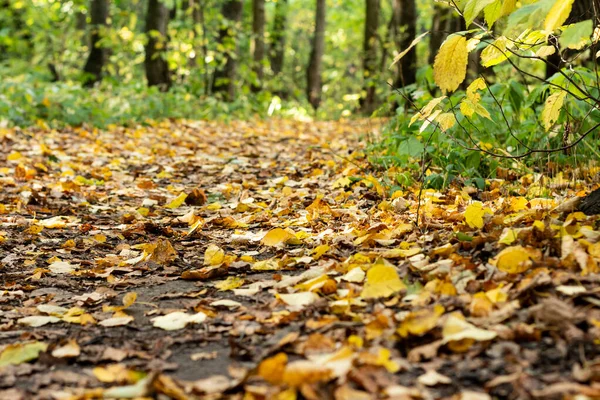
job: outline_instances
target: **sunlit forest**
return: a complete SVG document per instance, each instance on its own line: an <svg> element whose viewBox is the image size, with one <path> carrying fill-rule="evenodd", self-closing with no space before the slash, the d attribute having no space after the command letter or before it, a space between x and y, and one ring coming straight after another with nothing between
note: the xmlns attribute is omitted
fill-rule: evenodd
<svg viewBox="0 0 600 400"><path fill-rule="evenodd" d="M441 22L449 26L432 39L431 46L437 46L460 20L452 16L450 8L435 7L427 2L418 5L413 1L328 1L177 1L173 2L119 1L70 2L62 1L4 1L1 9L0 54L3 94L1 112L17 123L30 123L35 116L78 124L91 119L98 124L144 117L214 117L220 114L251 115L314 115L314 109L329 117L348 116L357 109L369 114L385 102L390 102L393 86L414 84L419 67L426 66L431 52L426 46L415 51L398 67L389 69L392 59L420 33ZM161 96L157 91L169 92Z"/></svg>
<svg viewBox="0 0 600 400"><path fill-rule="evenodd" d="M0 400L154 399L159 400L473 400L600 399L600 353L600 0L12 0L0 0Z"/></svg>

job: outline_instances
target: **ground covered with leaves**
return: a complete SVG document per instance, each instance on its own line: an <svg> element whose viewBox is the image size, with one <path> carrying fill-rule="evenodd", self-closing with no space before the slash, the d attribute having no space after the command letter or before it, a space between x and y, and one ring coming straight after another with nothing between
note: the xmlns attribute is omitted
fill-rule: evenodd
<svg viewBox="0 0 600 400"><path fill-rule="evenodd" d="M0 130L0 346L0 399L170 398L175 399L458 399L600 397L600 297L599 282L600 234L597 219L575 211L570 200L590 191L595 169L550 179L502 171L481 190L456 184L443 191L389 188L399 170L371 171L357 138L377 127L375 123L361 121L308 123L285 121L218 123L188 121L160 123L130 128L52 130L44 126Z"/></svg>

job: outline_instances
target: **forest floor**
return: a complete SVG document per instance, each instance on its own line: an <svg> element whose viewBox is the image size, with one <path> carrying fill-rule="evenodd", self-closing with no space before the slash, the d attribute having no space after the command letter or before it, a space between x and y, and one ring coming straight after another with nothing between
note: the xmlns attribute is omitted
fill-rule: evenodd
<svg viewBox="0 0 600 400"><path fill-rule="evenodd" d="M566 395L600 397L600 296L598 266L600 243L597 218L570 212L563 202L591 189L588 182L558 178L541 181L532 175L491 180L484 192L456 185L441 191L413 189L391 193L383 184L398 171L370 171L357 137L378 127L371 121L305 123L288 121L217 123L188 121L131 128L49 130L44 127L0 130L0 399L156 398L161 399L421 399L562 398Z"/></svg>

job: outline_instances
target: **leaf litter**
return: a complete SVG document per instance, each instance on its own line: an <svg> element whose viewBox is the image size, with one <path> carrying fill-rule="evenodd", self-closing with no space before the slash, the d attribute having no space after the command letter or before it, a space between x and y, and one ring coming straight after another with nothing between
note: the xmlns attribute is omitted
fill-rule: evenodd
<svg viewBox="0 0 600 400"><path fill-rule="evenodd" d="M584 195L590 183L558 175L546 183L537 175L488 180L485 191L455 185L440 191L415 187L395 190L392 183L401 168L372 172L358 138L372 127L372 122L215 122L169 121L130 128L113 126L104 131L82 127L54 131L41 125L27 130L0 128L0 265L2 273L0 328L0 398L25 399L163 398L182 399L455 399L599 397L600 292L597 287L600 238L598 219L564 207L568 199ZM586 174L591 177L600 171L592 166ZM414 224L419 209L420 227Z"/></svg>

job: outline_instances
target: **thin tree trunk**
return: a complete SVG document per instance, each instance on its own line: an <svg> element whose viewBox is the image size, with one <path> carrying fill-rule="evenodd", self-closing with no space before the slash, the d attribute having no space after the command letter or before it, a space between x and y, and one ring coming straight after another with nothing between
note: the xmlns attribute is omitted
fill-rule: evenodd
<svg viewBox="0 0 600 400"><path fill-rule="evenodd" d="M106 50L98 44L102 37L103 29L107 26L108 12L108 0L91 0L90 12L91 18L91 28L90 51L87 61L84 67L84 86L91 87L101 80L102 72L106 59Z"/></svg>
<svg viewBox="0 0 600 400"><path fill-rule="evenodd" d="M271 36L272 39L270 49L270 63L272 72L276 75L280 74L283 68L285 50L286 38L287 7L287 0L278 0L276 5L272 31Z"/></svg>
<svg viewBox="0 0 600 400"><path fill-rule="evenodd" d="M169 10L163 3L158 0L148 0L148 5L146 17L146 26L145 31L148 38L148 41L145 47L145 67L147 80L149 86L159 86L160 90L164 91L168 90L171 84L171 78L167 62L163 57L167 44L167 27L169 19Z"/></svg>
<svg viewBox="0 0 600 400"><path fill-rule="evenodd" d="M264 30L265 32L265 0L253 0L253 22L252 26L253 36L253 70L256 75L257 81L252 84L252 91L257 92L261 89L263 81L263 61L265 53Z"/></svg>
<svg viewBox="0 0 600 400"><path fill-rule="evenodd" d="M210 81L206 60L208 51L206 41L206 30L204 14L204 4L205 0L189 0L187 6L191 9L191 13L193 25L192 33L195 40L199 34L201 43L199 51L202 71L204 82L204 93L209 96L211 88L209 83ZM190 58L190 62L191 66L197 65L196 62L198 51L195 51L196 54ZM196 31L199 27L200 32Z"/></svg>
<svg viewBox="0 0 600 400"><path fill-rule="evenodd" d="M376 88L377 82L375 78L377 67L377 33L379 22L379 16L380 0L366 0L366 11L364 31L363 52L363 90L366 94L361 99L361 110L369 114L373 112L376 106Z"/></svg>
<svg viewBox="0 0 600 400"><path fill-rule="evenodd" d="M307 94L308 100L315 110L319 107L321 101L322 87L322 62L325 46L325 42L326 6L325 0L316 0L315 30L312 42L312 46L309 65L307 71Z"/></svg>
<svg viewBox="0 0 600 400"><path fill-rule="evenodd" d="M401 51L409 47L416 36L417 12L415 0L394 0L394 4L395 12L399 13L399 22L397 40L397 48ZM417 68L416 61L416 48L412 48L398 63L397 74L394 84L395 87L402 87L410 85L416 82L416 72Z"/></svg>
<svg viewBox="0 0 600 400"><path fill-rule="evenodd" d="M230 101L235 97L235 83L237 71L237 26L232 29L226 24L221 27L219 33L219 42L226 48L225 63L215 71L213 83L213 91L224 93L226 99ZM227 0L222 7L222 13L224 18L229 21L229 24L237 25L241 21L243 9L243 0Z"/></svg>

